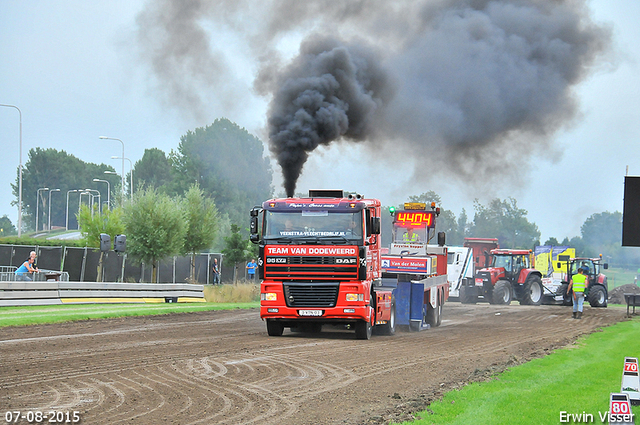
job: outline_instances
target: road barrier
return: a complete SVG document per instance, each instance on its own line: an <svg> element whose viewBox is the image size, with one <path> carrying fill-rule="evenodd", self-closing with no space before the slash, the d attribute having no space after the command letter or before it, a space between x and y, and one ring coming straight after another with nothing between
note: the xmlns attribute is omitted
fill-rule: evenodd
<svg viewBox="0 0 640 425"><path fill-rule="evenodd" d="M0 306L18 306L93 303L150 303L173 302L204 302L204 285L194 284L113 283L95 282L71 282L55 281L35 282L13 281L0 281Z"/></svg>

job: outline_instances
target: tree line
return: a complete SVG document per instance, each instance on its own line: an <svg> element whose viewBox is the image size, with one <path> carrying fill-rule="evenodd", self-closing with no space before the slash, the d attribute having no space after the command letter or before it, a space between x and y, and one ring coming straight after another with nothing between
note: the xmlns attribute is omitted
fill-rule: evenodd
<svg viewBox="0 0 640 425"><path fill-rule="evenodd" d="M164 221L168 225L177 217L190 229L184 230L189 234L206 233L201 223L187 217L186 202L209 203L208 209L215 210L215 231L212 240L199 249L206 251L227 252L233 262L242 262L256 255L255 246L247 241L247 213L252 207L273 196L271 164L264 154L263 143L243 128L222 117L208 126L189 131L181 137L176 149L166 153L157 148L146 149L141 159L134 164L132 172L126 175L124 191L127 196L122 196L121 178L110 165L87 163L64 151L36 148L30 150L23 171L23 231L44 230L50 222L52 228L77 228L79 218L94 211L94 217L107 222L118 215L122 232L127 232L131 247L141 259L152 262L164 255L172 255L182 252L189 245L184 236L181 243L160 238L158 219L151 214L167 214ZM443 207L435 230L447 232L447 245L462 245L464 237L496 237L502 247L532 249L537 245L570 245L582 256L595 256L602 254L611 264L632 265L640 263L640 254L632 248L621 248L622 213L607 211L592 215L582 224L580 236L561 239L553 237L541 242L538 226L528 220L526 210L519 208L514 198L491 200L486 206L475 200L473 218L463 209L458 215ZM444 206L438 193L429 191L408 197L409 202L435 202L439 206ZM16 230L8 216L0 217L0 237L15 234ZM155 240L166 252L145 247L144 240ZM140 237L149 223L155 223L155 233ZM12 187L16 205L18 198L18 176ZM179 223L175 227L169 234L182 235ZM134 211L147 219L134 220ZM99 247L99 242L87 240L90 246ZM382 228L390 234L390 224ZM101 206L96 206L98 192ZM194 189L200 194L196 202ZM88 227L96 223L86 221Z"/></svg>
<svg viewBox="0 0 640 425"><path fill-rule="evenodd" d="M605 261L609 262L612 266L637 268L640 264L640 250L628 247L622 247L622 213L617 211L596 213L586 218L580 229L580 236L559 238L551 237L544 241L540 239L541 234L536 224L528 220L526 210L518 207L516 199L510 197L504 200L498 199L491 200L488 205L481 204L477 199L474 203L474 213L472 221L464 209L457 217L451 210L442 208L441 213L436 222L436 232L446 232L447 244L453 246L462 245L465 237L478 237L497 238L501 248L532 249L540 245L567 246L575 248L577 256L588 257L596 257L602 254ZM443 205L440 196L432 190L418 195L410 196L407 202L424 202L428 204L435 201L438 206Z"/></svg>
<svg viewBox="0 0 640 425"><path fill-rule="evenodd" d="M97 194L103 210L123 205L124 200L130 200L132 193L146 189L155 189L158 193L178 198L184 196L193 184L197 184L206 197L213 200L220 213L219 221L222 229L228 231L232 223L241 224L241 231L245 233L247 210L272 196L272 172L269 159L263 156L264 152L263 143L245 129L223 117L208 126L189 131L181 137L177 148L166 153L157 148L146 149L141 159L134 164L133 170L125 176L124 198L121 178L110 165L87 163L62 150L37 148L29 150L28 159L23 168L23 232L46 230L50 221L52 229L65 228L76 229L78 225L76 216L82 206L98 202ZM8 223L0 222L1 228L6 229L4 235L12 234L15 229L7 217ZM18 201L18 176L12 187L16 206ZM214 248L221 249L225 241L219 238L214 241ZM105 205L108 198L111 205Z"/></svg>

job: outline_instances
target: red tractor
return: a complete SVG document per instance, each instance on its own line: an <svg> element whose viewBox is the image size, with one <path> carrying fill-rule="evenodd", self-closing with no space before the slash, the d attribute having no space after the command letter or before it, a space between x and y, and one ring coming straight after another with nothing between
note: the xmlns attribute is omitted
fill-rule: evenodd
<svg viewBox="0 0 640 425"><path fill-rule="evenodd" d="M513 249L495 249L490 251L492 258L491 266L480 270L476 273L475 282L476 287L485 300L493 304L509 305L513 299L517 299L521 304L530 305L540 305L543 297L542 273L532 267L532 254L531 250Z"/></svg>
<svg viewBox="0 0 640 425"><path fill-rule="evenodd" d="M608 269L608 264L602 262L602 257L594 258L571 258L567 255L560 255L558 258L558 269L563 261L567 263L568 275L563 276L563 280L560 287L563 297L563 305L572 305L572 295L567 293L568 286L572 276L576 274L578 268L582 268L588 277L588 285L585 291L585 299L589 302L592 307L607 307L608 295L608 285L606 275L601 273L601 269Z"/></svg>

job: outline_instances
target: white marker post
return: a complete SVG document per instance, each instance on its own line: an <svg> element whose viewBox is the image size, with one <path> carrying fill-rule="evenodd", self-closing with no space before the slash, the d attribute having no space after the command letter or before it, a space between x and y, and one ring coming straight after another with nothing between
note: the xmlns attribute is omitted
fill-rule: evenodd
<svg viewBox="0 0 640 425"><path fill-rule="evenodd" d="M640 402L640 383L638 359L633 357L625 357L622 379L621 392L628 394L630 400L635 404Z"/></svg>
<svg viewBox="0 0 640 425"><path fill-rule="evenodd" d="M609 419L609 425L635 425L634 416L631 409L631 405L628 394L624 393L611 393L610 396Z"/></svg>

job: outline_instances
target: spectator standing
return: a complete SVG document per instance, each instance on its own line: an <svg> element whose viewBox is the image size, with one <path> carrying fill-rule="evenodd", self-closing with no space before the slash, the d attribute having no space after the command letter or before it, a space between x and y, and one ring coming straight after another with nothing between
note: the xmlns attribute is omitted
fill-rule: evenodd
<svg viewBox="0 0 640 425"><path fill-rule="evenodd" d="M246 268L248 272L248 276L249 280L251 280L255 279L255 273L257 268L257 264L256 264L254 259L250 259L252 260L247 264Z"/></svg>
<svg viewBox="0 0 640 425"><path fill-rule="evenodd" d="M213 263L212 269L213 273L213 285L220 284L220 272L218 264L217 258L214 258Z"/></svg>

